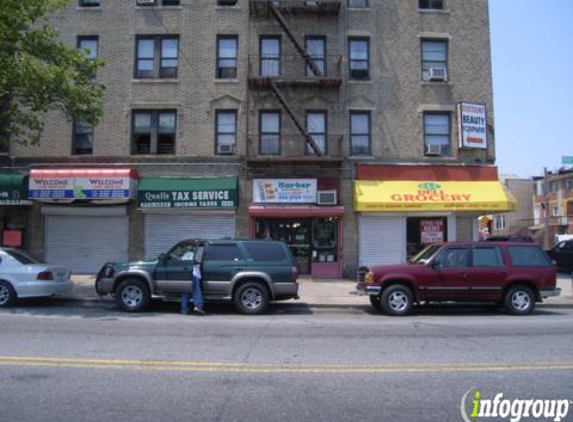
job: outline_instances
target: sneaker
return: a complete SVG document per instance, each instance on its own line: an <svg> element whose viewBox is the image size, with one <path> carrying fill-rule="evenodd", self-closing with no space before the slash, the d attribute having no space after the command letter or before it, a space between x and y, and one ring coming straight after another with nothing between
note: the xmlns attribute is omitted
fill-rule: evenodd
<svg viewBox="0 0 573 422"><path fill-rule="evenodd" d="M194 313L201 316L206 315L206 313L203 308L195 307L194 308Z"/></svg>

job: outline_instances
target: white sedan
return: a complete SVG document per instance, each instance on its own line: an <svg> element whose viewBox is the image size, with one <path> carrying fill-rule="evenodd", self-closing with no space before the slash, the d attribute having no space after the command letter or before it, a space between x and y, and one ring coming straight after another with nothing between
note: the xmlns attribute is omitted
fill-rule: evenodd
<svg viewBox="0 0 573 422"><path fill-rule="evenodd" d="M73 291L74 285L70 279L71 273L69 268L62 266L53 266L41 263L21 251L10 248L0 248L0 307L7 307L11 305L19 298L44 297L52 296L58 294Z"/></svg>

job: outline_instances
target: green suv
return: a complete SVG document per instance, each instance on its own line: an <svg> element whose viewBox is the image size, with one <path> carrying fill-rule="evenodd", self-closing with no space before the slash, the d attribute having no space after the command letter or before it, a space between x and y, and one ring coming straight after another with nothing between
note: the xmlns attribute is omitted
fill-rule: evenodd
<svg viewBox="0 0 573 422"><path fill-rule="evenodd" d="M199 264L201 269L204 302L233 302L238 311L245 314L259 314L265 312L270 301L298 298L297 267L289 248L284 242L255 240L186 240L178 243L166 253L161 253L156 261L124 263L106 263L97 274L95 287L99 295L113 294L119 308L132 313L143 310L149 305L152 295L167 298L180 298L182 293L192 291L191 274L193 265Z"/></svg>

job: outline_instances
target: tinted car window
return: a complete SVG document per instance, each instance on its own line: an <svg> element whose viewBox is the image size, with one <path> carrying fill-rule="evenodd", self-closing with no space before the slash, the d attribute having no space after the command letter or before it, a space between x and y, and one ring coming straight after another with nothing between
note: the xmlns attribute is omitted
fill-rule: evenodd
<svg viewBox="0 0 573 422"><path fill-rule="evenodd" d="M209 247L208 258L209 260L218 261L231 261L242 260L243 258L237 246L233 244L227 245L212 245Z"/></svg>
<svg viewBox="0 0 573 422"><path fill-rule="evenodd" d="M538 247L528 246L510 246L508 249L513 265L518 267L539 266L545 266L550 267L553 265L546 254Z"/></svg>
<svg viewBox="0 0 573 422"><path fill-rule="evenodd" d="M441 252L439 257L440 267L447 268L466 267L468 262L468 248L447 248Z"/></svg>
<svg viewBox="0 0 573 422"><path fill-rule="evenodd" d="M282 244L278 243L254 242L248 242L244 244L251 258L255 261L278 262L284 262L287 258L285 249Z"/></svg>
<svg viewBox="0 0 573 422"><path fill-rule="evenodd" d="M473 267L498 267L504 265L502 255L499 247L477 247L473 249Z"/></svg>

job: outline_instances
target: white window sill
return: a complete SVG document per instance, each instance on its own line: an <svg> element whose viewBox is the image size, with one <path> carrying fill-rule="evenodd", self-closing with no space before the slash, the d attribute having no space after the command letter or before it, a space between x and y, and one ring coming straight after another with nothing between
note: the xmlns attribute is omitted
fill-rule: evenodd
<svg viewBox="0 0 573 422"><path fill-rule="evenodd" d="M443 85L448 86L452 85L451 81L447 80L443 81L436 81L422 80L421 83L422 86L438 86Z"/></svg>
<svg viewBox="0 0 573 422"><path fill-rule="evenodd" d="M361 12L365 11L369 12L372 10L371 7L347 7L345 10L355 12L353 11Z"/></svg>
<svg viewBox="0 0 573 422"><path fill-rule="evenodd" d="M151 83L170 84L174 84L179 83L179 79L167 78L133 78L131 82L134 83Z"/></svg>
<svg viewBox="0 0 573 422"><path fill-rule="evenodd" d="M213 82L217 83L239 83L240 81L239 79L235 78L223 79L225 78L221 78L213 80L215 81Z"/></svg>
<svg viewBox="0 0 573 422"><path fill-rule="evenodd" d="M158 5L135 5L135 10L148 10L152 9L171 10L183 10L183 7L180 5L175 5L173 6L157 4Z"/></svg>
<svg viewBox="0 0 573 422"><path fill-rule="evenodd" d="M423 14L449 14L451 13L449 9L419 9L419 12Z"/></svg>
<svg viewBox="0 0 573 422"><path fill-rule="evenodd" d="M353 79L349 79L348 82L350 84L372 84L373 82L373 80L369 79L361 80Z"/></svg>

